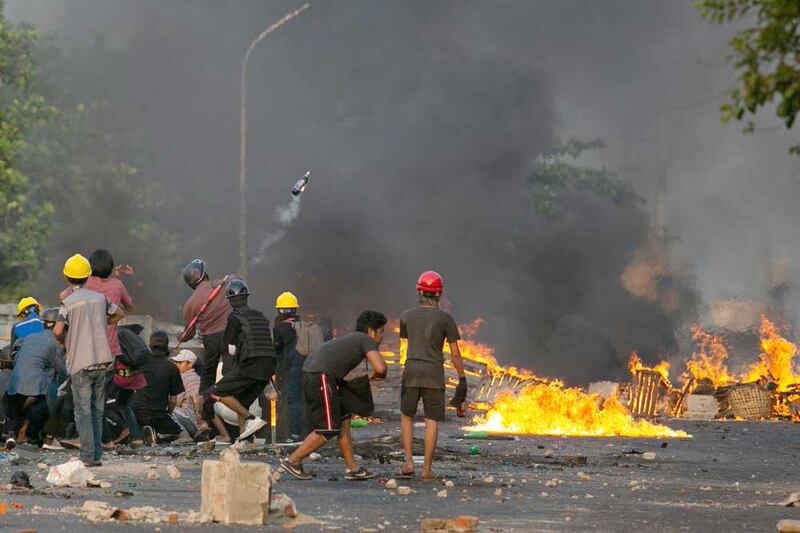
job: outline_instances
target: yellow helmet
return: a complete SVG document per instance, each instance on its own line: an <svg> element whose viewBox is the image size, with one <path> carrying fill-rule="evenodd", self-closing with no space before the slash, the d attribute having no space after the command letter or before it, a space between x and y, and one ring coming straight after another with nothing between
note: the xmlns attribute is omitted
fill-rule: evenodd
<svg viewBox="0 0 800 533"><path fill-rule="evenodd" d="M282 292L277 298L275 305L276 309L296 309L300 307L297 297L293 293L289 292Z"/></svg>
<svg viewBox="0 0 800 533"><path fill-rule="evenodd" d="M79 254L75 254L66 261L63 271L63 273L66 277L74 279L81 279L88 278L92 273L91 266L88 260L83 256Z"/></svg>
<svg viewBox="0 0 800 533"><path fill-rule="evenodd" d="M31 297L23 297L19 302L17 306L17 315L20 316L22 315L23 311L32 306L36 306L37 312L41 311L41 305L35 298Z"/></svg>

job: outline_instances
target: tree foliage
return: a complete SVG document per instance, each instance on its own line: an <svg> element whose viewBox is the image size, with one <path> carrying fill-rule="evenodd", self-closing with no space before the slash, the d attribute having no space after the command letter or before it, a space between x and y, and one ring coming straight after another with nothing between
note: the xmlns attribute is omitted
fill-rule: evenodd
<svg viewBox="0 0 800 533"><path fill-rule="evenodd" d="M792 128L800 107L800 0L703 0L696 3L703 18L717 24L731 23L740 19L747 26L737 31L730 43L732 53L730 58L739 74L739 84L730 91L730 100L721 106L722 120L726 122L732 119L743 120L748 116L752 116L765 105L774 104L776 114L787 128ZM752 131L754 126L753 120L746 120L745 131ZM800 153L800 144L791 148L794 153Z"/></svg>
<svg viewBox="0 0 800 533"><path fill-rule="evenodd" d="M623 182L605 168L598 169L575 165L575 161L587 150L596 150L604 147L603 142L598 139L586 142L572 139L545 154L537 160L531 173L528 178L528 191L534 210L547 217L555 216L559 210L558 199L562 193L570 191L589 191L608 199L618 205L626 205L643 202L630 185Z"/></svg>
<svg viewBox="0 0 800 533"><path fill-rule="evenodd" d="M166 198L153 183L142 179L135 163L143 154L136 130L124 125L112 129L111 124L119 124L112 105L105 100L102 87L87 83L82 77L88 65L117 60L107 48L96 46L89 50L66 50L55 43L55 38L43 39L31 28L12 25L2 18L2 4L0 0L0 301L9 301L30 290L49 302L63 282L59 267L67 256L77 252L87 254L100 247L111 249L118 263L157 265L152 259L154 253L166 261L174 261L179 245L177 239L157 222L156 213L169 207ZM159 278L158 273L140 269L137 278ZM158 282L148 284L148 292L159 294L164 288ZM138 289L130 286L136 299Z"/></svg>
<svg viewBox="0 0 800 533"><path fill-rule="evenodd" d="M37 201L32 192L31 178L19 168L20 159L28 147L27 137L34 131L43 127L58 114L36 90L34 54L39 41L35 30L24 27L16 28L3 19L0 12L0 298L6 299L18 296L31 281L39 265L49 237L49 224L54 208L52 201Z"/></svg>

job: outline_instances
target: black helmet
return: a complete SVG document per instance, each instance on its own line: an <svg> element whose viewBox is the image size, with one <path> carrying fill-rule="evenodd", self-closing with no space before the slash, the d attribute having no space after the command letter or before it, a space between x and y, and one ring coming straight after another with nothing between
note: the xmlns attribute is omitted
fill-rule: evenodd
<svg viewBox="0 0 800 533"><path fill-rule="evenodd" d="M185 266L182 273L184 281L193 289L207 276L206 265L204 261L200 259L195 259Z"/></svg>
<svg viewBox="0 0 800 533"><path fill-rule="evenodd" d="M249 289L247 285L243 280L237 279L233 279L227 283L226 291L226 296L228 299L233 298L239 296L249 296Z"/></svg>
<svg viewBox="0 0 800 533"><path fill-rule="evenodd" d="M42 314L41 318L43 322L45 327L49 329L54 327L54 326L57 321L59 313L59 308L53 307L45 310Z"/></svg>

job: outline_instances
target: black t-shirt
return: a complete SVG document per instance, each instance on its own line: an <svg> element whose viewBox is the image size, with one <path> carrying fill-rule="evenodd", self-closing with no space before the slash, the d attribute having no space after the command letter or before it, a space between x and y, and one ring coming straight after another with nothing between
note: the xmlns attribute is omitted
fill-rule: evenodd
<svg viewBox="0 0 800 533"><path fill-rule="evenodd" d="M402 312L400 319L400 337L408 340L407 357L403 373L402 384L407 387L418 387L440 389L445 388L443 347L445 340L449 343L455 342L460 339L458 328L452 316L438 308L419 306Z"/></svg>
<svg viewBox="0 0 800 533"><path fill-rule="evenodd" d="M297 333L294 327L294 319L286 319L280 322L276 318L273 330L273 340L279 363L282 361L290 361L296 355Z"/></svg>
<svg viewBox="0 0 800 533"><path fill-rule="evenodd" d="M133 406L138 415L149 415L168 412L169 397L184 392L184 389L180 373L176 366L167 357L149 357L140 368L146 379L147 385L142 389L136 391L133 397Z"/></svg>
<svg viewBox="0 0 800 533"><path fill-rule="evenodd" d="M354 368L363 361L369 351L378 351L378 344L366 334L361 332L355 332L324 343L310 353L303 366L303 371L310 372L321 372L331 376L337 380L341 380Z"/></svg>

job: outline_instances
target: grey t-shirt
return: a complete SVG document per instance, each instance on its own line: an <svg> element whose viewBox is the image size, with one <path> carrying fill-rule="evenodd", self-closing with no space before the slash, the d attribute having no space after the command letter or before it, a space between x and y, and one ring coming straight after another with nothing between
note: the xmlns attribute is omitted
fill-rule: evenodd
<svg viewBox="0 0 800 533"><path fill-rule="evenodd" d="M86 368L94 365L111 363L113 359L109 346L107 334L107 318L117 312L117 306L101 294L82 287L79 287L63 300L59 312L58 320L65 322L68 327L65 340L67 373L72 375Z"/></svg>
<svg viewBox="0 0 800 533"><path fill-rule="evenodd" d="M310 353L303 366L303 372L322 372L338 380L342 379L365 358L368 352L378 350L378 346L375 341L366 334L361 332L355 332L324 343Z"/></svg>
<svg viewBox="0 0 800 533"><path fill-rule="evenodd" d="M441 389L445 388L443 345L446 340L449 344L461 339L458 328L452 316L438 308L420 306L402 312L400 319L400 337L408 340L407 356L402 379L402 386Z"/></svg>

